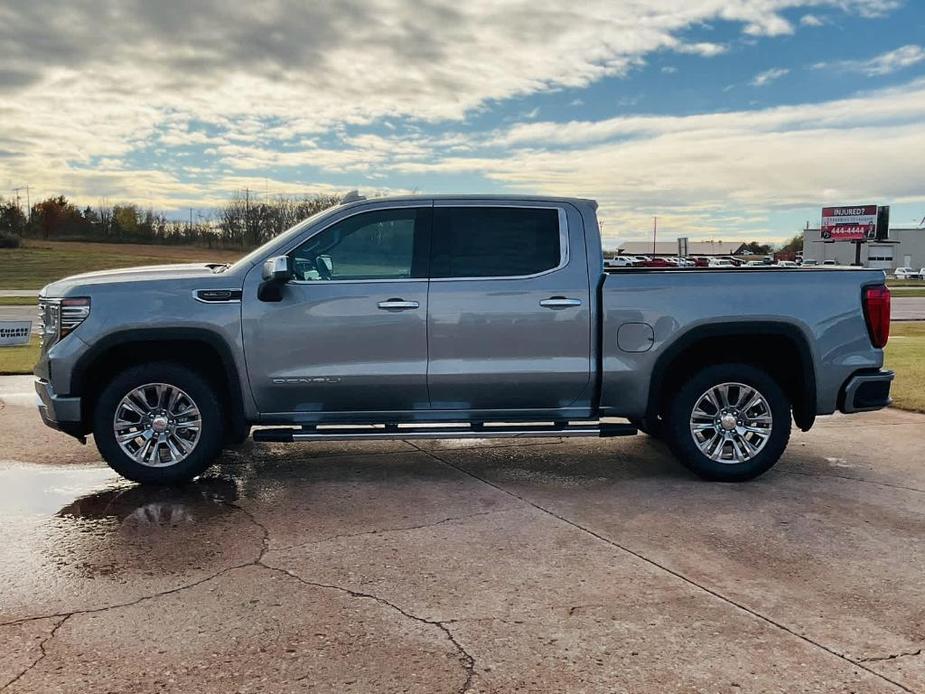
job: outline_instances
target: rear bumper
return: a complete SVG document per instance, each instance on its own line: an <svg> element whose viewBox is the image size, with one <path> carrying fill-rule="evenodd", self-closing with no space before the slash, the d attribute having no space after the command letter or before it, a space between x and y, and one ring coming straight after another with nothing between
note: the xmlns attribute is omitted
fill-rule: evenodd
<svg viewBox="0 0 925 694"><path fill-rule="evenodd" d="M44 423L50 427L71 435L83 441L85 435L82 419L82 405L80 397L64 397L56 394L48 381L38 378L34 381L37 395L37 407Z"/></svg>
<svg viewBox="0 0 925 694"><path fill-rule="evenodd" d="M890 394L890 387L895 375L893 371L878 371L874 372L864 372L855 374L847 380L842 389L840 400L840 410L845 413L851 413L878 410L890 405L892 401Z"/></svg>

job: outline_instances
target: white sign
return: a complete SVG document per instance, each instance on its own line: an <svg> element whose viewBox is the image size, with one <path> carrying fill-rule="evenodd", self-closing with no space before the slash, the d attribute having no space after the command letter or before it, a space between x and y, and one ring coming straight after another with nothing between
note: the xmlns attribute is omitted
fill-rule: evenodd
<svg viewBox="0 0 925 694"><path fill-rule="evenodd" d="M31 333L32 321L0 321L0 347L7 346L25 345L29 343Z"/></svg>

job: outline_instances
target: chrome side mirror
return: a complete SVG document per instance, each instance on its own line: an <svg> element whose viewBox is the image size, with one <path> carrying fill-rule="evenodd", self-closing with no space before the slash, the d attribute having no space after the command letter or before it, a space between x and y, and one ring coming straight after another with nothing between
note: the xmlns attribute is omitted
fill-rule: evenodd
<svg viewBox="0 0 925 694"><path fill-rule="evenodd" d="M284 255L268 258L263 264L262 273L263 280L267 282L281 283L285 283L291 280L293 276L293 265L291 257Z"/></svg>

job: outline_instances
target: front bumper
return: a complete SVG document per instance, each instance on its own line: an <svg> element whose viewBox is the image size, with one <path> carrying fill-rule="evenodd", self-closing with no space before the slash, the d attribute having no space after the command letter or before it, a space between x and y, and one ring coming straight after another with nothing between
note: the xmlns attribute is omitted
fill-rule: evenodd
<svg viewBox="0 0 925 694"><path fill-rule="evenodd" d="M73 436L85 443L85 433L82 418L82 405L80 397L70 397L60 396L55 393L48 381L36 377L35 386L37 397L37 407L44 423L53 428Z"/></svg>
<svg viewBox="0 0 925 694"><path fill-rule="evenodd" d="M847 380L842 389L840 410L845 413L851 413L878 410L890 405L892 401L890 394L890 388L895 375L893 371L858 372Z"/></svg>

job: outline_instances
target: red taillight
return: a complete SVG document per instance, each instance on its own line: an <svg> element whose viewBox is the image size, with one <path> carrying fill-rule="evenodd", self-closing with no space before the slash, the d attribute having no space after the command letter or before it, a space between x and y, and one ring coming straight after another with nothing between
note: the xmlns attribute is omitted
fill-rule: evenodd
<svg viewBox="0 0 925 694"><path fill-rule="evenodd" d="M887 344L890 326L891 296L890 291L885 285L865 287L863 297L863 309L871 341L874 347L882 348Z"/></svg>

